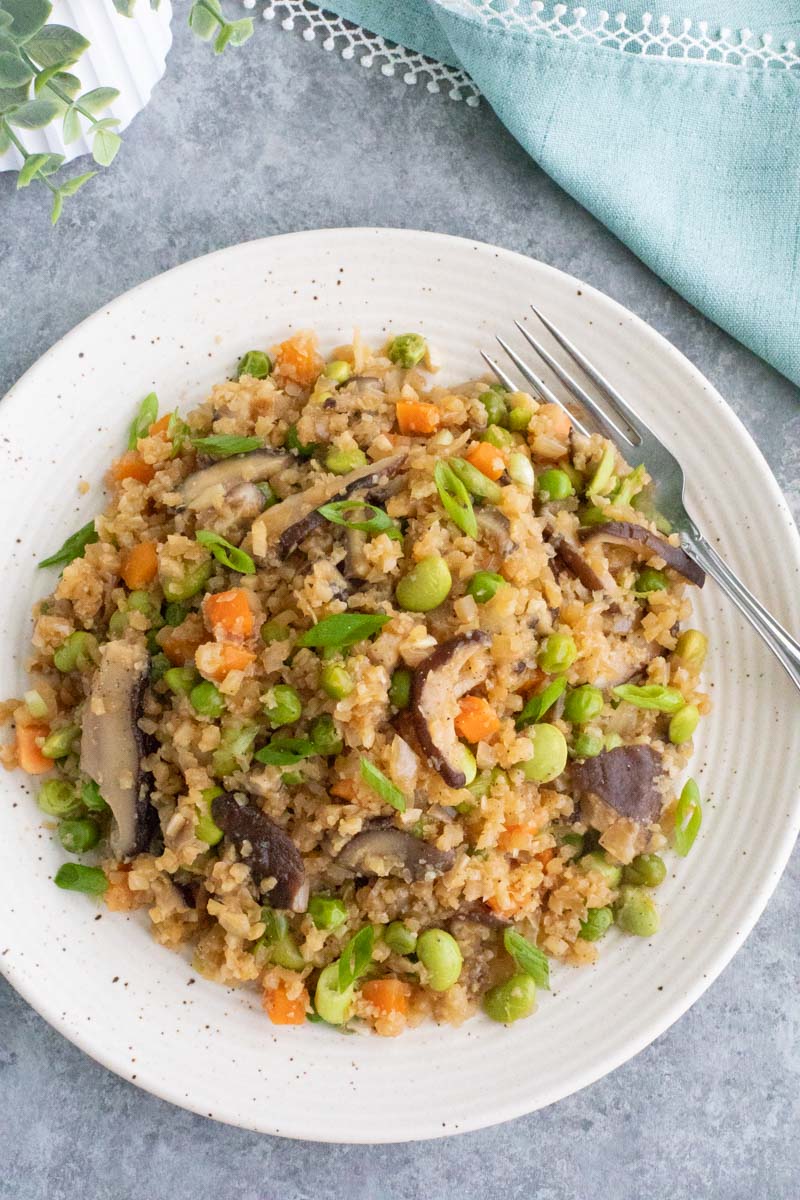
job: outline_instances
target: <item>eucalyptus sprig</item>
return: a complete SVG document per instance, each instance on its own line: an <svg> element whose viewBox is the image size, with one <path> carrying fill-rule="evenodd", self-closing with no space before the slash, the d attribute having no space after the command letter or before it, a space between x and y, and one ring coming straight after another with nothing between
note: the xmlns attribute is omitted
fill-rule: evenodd
<svg viewBox="0 0 800 1200"><path fill-rule="evenodd" d="M98 87L82 93L81 80L70 71L91 43L72 27L48 22L53 10L51 0L0 0L0 155L13 145L23 159L17 182L18 190L38 181L52 193L52 224L58 221L65 201L98 173L92 170L65 180L59 173L66 156L51 152L33 153L25 146L23 131L41 129L60 119L64 144L69 145L82 136L82 119L87 123L94 161L103 168L111 165L121 146L117 118L102 115L120 94L114 87ZM219 0L193 0L188 25L204 40L214 39L215 53L221 53L228 44L240 45L253 35L253 19L227 21ZM132 17L137 0L113 0L115 9L122 15ZM151 8L158 9L161 0L149 0Z"/></svg>

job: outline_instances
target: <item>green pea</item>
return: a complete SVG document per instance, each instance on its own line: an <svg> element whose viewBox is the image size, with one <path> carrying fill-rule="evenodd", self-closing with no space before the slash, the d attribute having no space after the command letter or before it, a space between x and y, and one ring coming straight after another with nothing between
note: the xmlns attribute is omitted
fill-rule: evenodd
<svg viewBox="0 0 800 1200"><path fill-rule="evenodd" d="M479 603L483 604L492 599L500 587L506 584L505 579L498 573L487 571L478 571L471 578L467 587L467 593Z"/></svg>
<svg viewBox="0 0 800 1200"><path fill-rule="evenodd" d="M594 734L587 732L582 732L574 739L572 749L574 757L582 759L594 757L600 754L605 746L602 738Z"/></svg>
<svg viewBox="0 0 800 1200"><path fill-rule="evenodd" d="M532 464L524 453L517 451L509 454L508 465L508 474L513 482L527 490L532 492L535 486L535 472Z"/></svg>
<svg viewBox="0 0 800 1200"><path fill-rule="evenodd" d="M352 373L352 369L350 364L343 360L333 360L327 364L324 370L324 375L329 379L338 384L342 384L348 381Z"/></svg>
<svg viewBox="0 0 800 1200"><path fill-rule="evenodd" d="M109 619L108 628L110 635L115 638L123 636L128 626L128 618L126 613L121 610L116 610Z"/></svg>
<svg viewBox="0 0 800 1200"><path fill-rule="evenodd" d="M456 457L452 457L447 460L448 465L473 497L484 499L493 504L499 504L503 497L502 488L494 481L490 479L466 460Z"/></svg>
<svg viewBox="0 0 800 1200"><path fill-rule="evenodd" d="M548 499L558 501L563 500L574 494L574 489L568 475L563 470L552 468L543 472L538 478L537 482L539 494L544 496Z"/></svg>
<svg viewBox="0 0 800 1200"><path fill-rule="evenodd" d="M665 572L651 568L645 567L640 572L634 584L634 592L644 594L656 591L666 590L668 586L668 580Z"/></svg>
<svg viewBox="0 0 800 1200"><path fill-rule="evenodd" d="M586 919L581 922L578 936L584 940L592 942L596 941L603 937L613 923L614 919L612 909L608 907L588 909Z"/></svg>
<svg viewBox="0 0 800 1200"><path fill-rule="evenodd" d="M305 444L300 441L297 430L297 426L293 424L287 430L284 440L284 447L298 455L301 458L306 459L311 457L317 449L317 443Z"/></svg>
<svg viewBox="0 0 800 1200"><path fill-rule="evenodd" d="M165 624L173 627L182 624L191 609L190 604L179 602L171 602L166 605L164 612L164 620Z"/></svg>
<svg viewBox="0 0 800 1200"><path fill-rule="evenodd" d="M576 724L586 723L598 717L602 711L604 703L602 691L591 685L586 684L579 687L570 692L565 702L564 711L565 719Z"/></svg>
<svg viewBox="0 0 800 1200"><path fill-rule="evenodd" d="M674 651L675 655L682 659L687 665L697 669L701 668L705 660L708 647L708 639L703 633L695 629L687 629L678 637Z"/></svg>
<svg viewBox="0 0 800 1200"><path fill-rule="evenodd" d="M231 776L238 770L246 770L250 764L253 746L259 731L258 727L255 723L236 721L223 725L219 747L212 753L212 772L217 777Z"/></svg>
<svg viewBox="0 0 800 1200"><path fill-rule="evenodd" d="M343 699L352 693L355 685L351 675L345 668L334 663L324 665L320 674L320 685L327 695L336 700Z"/></svg>
<svg viewBox="0 0 800 1200"><path fill-rule="evenodd" d="M63 847L68 853L81 854L86 852L96 846L100 839L100 831L97 823L89 818L82 819L67 819L60 822L58 829L59 839Z"/></svg>
<svg viewBox="0 0 800 1200"><path fill-rule="evenodd" d="M347 474L366 464L367 460L366 456L360 448L343 449L331 447L326 454L324 462L326 470L334 474L341 475Z"/></svg>
<svg viewBox="0 0 800 1200"><path fill-rule="evenodd" d="M97 895L104 893L108 889L109 881L101 868L83 866L82 864L66 863L59 868L54 877L54 883L62 889Z"/></svg>
<svg viewBox="0 0 800 1200"><path fill-rule="evenodd" d="M347 918L347 907L341 899L321 896L312 896L308 904L308 912L317 928L323 930L333 930L345 922Z"/></svg>
<svg viewBox="0 0 800 1200"><path fill-rule="evenodd" d="M551 782L563 772L567 762L568 752L566 740L563 733L557 726L546 723L540 723L532 726L526 731L533 744L533 757L521 765L526 780L542 783Z"/></svg>
<svg viewBox="0 0 800 1200"><path fill-rule="evenodd" d="M488 443L500 450L505 450L509 449L515 445L514 435L509 430L505 429L498 425L490 425L487 430L483 431L480 436L480 441Z"/></svg>
<svg viewBox="0 0 800 1200"><path fill-rule="evenodd" d="M169 670L171 665L169 660L166 655L159 651L151 655L149 676L151 683L159 682L164 676L167 670Z"/></svg>
<svg viewBox="0 0 800 1200"><path fill-rule="evenodd" d="M489 390L479 395L478 399L486 411L487 424L505 426L508 421L508 410L502 395L494 390Z"/></svg>
<svg viewBox="0 0 800 1200"><path fill-rule="evenodd" d="M339 990L338 982L339 974L339 964L337 960L324 968L320 975L315 989L314 1006L317 1013L323 1020L332 1025L343 1025L351 1015L355 991L354 983L343 991Z"/></svg>
<svg viewBox="0 0 800 1200"><path fill-rule="evenodd" d="M494 986L485 993L482 1004L484 1013L493 1020L500 1023L509 1024L532 1015L536 1007L536 984L529 974L516 974L505 982Z"/></svg>
<svg viewBox="0 0 800 1200"><path fill-rule="evenodd" d="M622 878L623 884L653 888L659 886L666 877L666 866L663 860L657 853L639 854L627 865L623 869Z"/></svg>
<svg viewBox="0 0 800 1200"><path fill-rule="evenodd" d="M659 914L654 901L650 895L644 888L627 885L621 888L615 908L616 922L623 931L640 937L650 937L658 931L660 924Z"/></svg>
<svg viewBox="0 0 800 1200"><path fill-rule="evenodd" d="M109 806L100 793L98 785L94 781L90 780L81 788L81 800L83 805L88 811L101 813L109 810Z"/></svg>
<svg viewBox="0 0 800 1200"><path fill-rule="evenodd" d="M605 511L600 507L593 505L588 505L580 510L579 515L581 526L586 527L594 526L606 523L609 519Z"/></svg>
<svg viewBox="0 0 800 1200"><path fill-rule="evenodd" d="M260 634L262 641L268 644L277 641L285 641L290 639L291 635L291 631L285 623L275 620L269 620L261 626Z"/></svg>
<svg viewBox="0 0 800 1200"><path fill-rule="evenodd" d="M181 575L175 578L161 578L161 585L167 602L178 602L187 600L193 597L203 590L212 573L212 563L209 559L205 561L195 563L190 566L186 565Z"/></svg>
<svg viewBox="0 0 800 1200"><path fill-rule="evenodd" d="M537 662L541 669L549 674L557 674L565 672L572 664L577 656L577 648L573 637L569 634L561 632L556 632L547 637L537 656Z"/></svg>
<svg viewBox="0 0 800 1200"><path fill-rule="evenodd" d="M208 681L202 681L192 688L189 694L190 703L197 713L213 718L218 718L224 712L226 705L224 697L216 686Z"/></svg>
<svg viewBox="0 0 800 1200"><path fill-rule="evenodd" d="M263 906L261 915L266 929L258 944L269 948L270 961L289 970L300 971L306 964L291 931L286 914L275 910L268 906Z"/></svg>
<svg viewBox="0 0 800 1200"><path fill-rule="evenodd" d="M613 890L619 887L622 876L622 869L620 865L611 862L607 855L602 851L597 850L585 855L579 860L579 866L586 871L595 871L602 875L609 888Z"/></svg>
<svg viewBox="0 0 800 1200"><path fill-rule="evenodd" d="M126 602L127 609L140 613L149 621L151 627L160 628L164 623L161 614L160 606L149 593L143 590L134 590L128 596Z"/></svg>
<svg viewBox="0 0 800 1200"><path fill-rule="evenodd" d="M511 409L508 418L508 427L513 432L523 432L527 430L531 419L532 414L528 409L522 406L518 406Z"/></svg>
<svg viewBox="0 0 800 1200"><path fill-rule="evenodd" d="M175 695L189 695L197 681L197 673L193 667L174 667L164 672L163 681Z"/></svg>
<svg viewBox="0 0 800 1200"><path fill-rule="evenodd" d="M236 379L238 379L245 375L258 379L264 379L272 372L273 365L268 355L262 351L252 350L245 353L238 363Z"/></svg>
<svg viewBox="0 0 800 1200"><path fill-rule="evenodd" d="M71 751L76 740L80 734L80 727L72 725L64 727L52 733L44 740L41 749L44 756L53 759L60 759L66 757Z"/></svg>
<svg viewBox="0 0 800 1200"><path fill-rule="evenodd" d="M674 744L678 745L690 740L696 729L700 719L699 709L694 705L687 705L671 717L668 729L669 740Z"/></svg>
<svg viewBox="0 0 800 1200"><path fill-rule="evenodd" d="M83 631L75 631L67 637L60 647L55 652L53 658L54 664L59 671L66 673L74 670L83 671L99 663L100 657L97 639L90 633Z"/></svg>
<svg viewBox="0 0 800 1200"><path fill-rule="evenodd" d="M343 748L343 740L331 715L325 713L319 715L312 721L309 732L310 738L316 752L323 757L328 757L340 754Z"/></svg>
<svg viewBox="0 0 800 1200"><path fill-rule="evenodd" d="M402 609L413 612L428 612L442 604L449 594L452 584L452 578L446 562L440 555L432 555L421 560L398 582L396 589L396 599Z"/></svg>
<svg viewBox="0 0 800 1200"><path fill-rule="evenodd" d="M411 671L405 668L398 668L393 672L388 692L388 697L391 704L398 709L405 709L410 701L412 675Z"/></svg>
<svg viewBox="0 0 800 1200"><path fill-rule="evenodd" d="M287 787L301 786L305 781L305 777L301 771L294 771L292 772L284 772L281 776L281 782Z"/></svg>
<svg viewBox="0 0 800 1200"><path fill-rule="evenodd" d="M397 920L388 924L384 932L384 942L393 953L403 956L409 956L415 952L417 944L417 935L402 922Z"/></svg>
<svg viewBox="0 0 800 1200"><path fill-rule="evenodd" d="M293 687L283 684L277 684L268 691L264 708L267 716L273 729L296 722L302 714L302 705L299 695Z"/></svg>
<svg viewBox="0 0 800 1200"><path fill-rule="evenodd" d="M619 747L624 744L621 736L613 730L605 735L604 740L604 748L607 750L611 750Z"/></svg>
<svg viewBox="0 0 800 1200"><path fill-rule="evenodd" d="M427 352L427 345L425 339L418 333L407 333L396 337L388 344L387 353L390 360L401 367L407 369L413 368L424 358Z"/></svg>
<svg viewBox="0 0 800 1200"><path fill-rule="evenodd" d="M64 780L53 779L45 782L41 787L37 795L37 803L40 809L49 816L60 817L67 817L79 813L81 809L81 802L73 785Z"/></svg>
<svg viewBox="0 0 800 1200"><path fill-rule="evenodd" d="M463 957L458 943L454 937L443 929L434 928L427 930L418 937L416 949L417 956L428 972L427 984L433 990L439 992L446 991L456 983L460 976L463 963Z"/></svg>
<svg viewBox="0 0 800 1200"><path fill-rule="evenodd" d="M195 826L195 836L200 840L211 846L217 845L223 838L223 831L215 822L211 814L211 803L218 796L223 795L223 788L213 786L202 790L201 799L197 806L198 816Z"/></svg>

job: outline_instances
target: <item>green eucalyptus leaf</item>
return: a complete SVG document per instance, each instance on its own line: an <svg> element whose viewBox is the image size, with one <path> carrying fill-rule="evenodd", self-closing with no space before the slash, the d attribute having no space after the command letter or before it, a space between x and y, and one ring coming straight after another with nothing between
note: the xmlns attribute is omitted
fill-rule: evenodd
<svg viewBox="0 0 800 1200"><path fill-rule="evenodd" d="M7 128L2 120L0 120L0 155L4 154L12 145Z"/></svg>
<svg viewBox="0 0 800 1200"><path fill-rule="evenodd" d="M26 101L7 116L8 123L16 127L31 129L41 128L49 124L59 112L59 105L49 99L41 98Z"/></svg>
<svg viewBox="0 0 800 1200"><path fill-rule="evenodd" d="M114 7L119 14L131 18L134 14L134 9L136 0L113 0Z"/></svg>
<svg viewBox="0 0 800 1200"><path fill-rule="evenodd" d="M49 176L56 172L61 166L66 158L63 154L51 153L47 155L47 161L40 169L39 174L43 176Z"/></svg>
<svg viewBox="0 0 800 1200"><path fill-rule="evenodd" d="M61 90L67 93L73 99L77 96L82 86L79 78L71 73L59 71L52 81L57 84Z"/></svg>
<svg viewBox="0 0 800 1200"><path fill-rule="evenodd" d="M28 83L34 74L33 70L14 53L3 51L0 55L0 88L15 88Z"/></svg>
<svg viewBox="0 0 800 1200"><path fill-rule="evenodd" d="M63 68L64 64L56 64L40 71L36 76L34 83L34 91L37 96L45 88L50 81L56 77Z"/></svg>
<svg viewBox="0 0 800 1200"><path fill-rule="evenodd" d="M232 45L237 46L242 44L248 40L253 35L254 29L254 24L252 18L243 18L231 23L230 28L232 31L230 39Z"/></svg>
<svg viewBox="0 0 800 1200"><path fill-rule="evenodd" d="M17 88L11 89L0 89L0 115L10 112L27 101L30 89L28 83Z"/></svg>
<svg viewBox="0 0 800 1200"><path fill-rule="evenodd" d="M214 43L214 50L215 54L221 54L224 50L231 39L233 35L233 26L228 23L224 23L220 28Z"/></svg>
<svg viewBox="0 0 800 1200"><path fill-rule="evenodd" d="M46 164L50 156L48 153L38 153L29 155L19 172L17 180L17 189L26 188L39 173L42 166Z"/></svg>
<svg viewBox="0 0 800 1200"><path fill-rule="evenodd" d="M75 63L90 45L89 41L75 30L67 26L49 23L28 41L25 48L27 52L40 66L47 67L58 64L67 65Z"/></svg>
<svg viewBox="0 0 800 1200"><path fill-rule="evenodd" d="M95 162L102 166L109 166L113 161L122 143L119 135L109 129L105 128L99 130L93 140L92 152Z"/></svg>
<svg viewBox="0 0 800 1200"><path fill-rule="evenodd" d="M224 20L221 9L216 16L200 3L194 2L189 14L189 26L195 34L203 40L209 40L215 33L220 23ZM211 7L214 7L214 0L210 0Z"/></svg>
<svg viewBox="0 0 800 1200"><path fill-rule="evenodd" d="M101 112L105 109L119 97L120 93L118 89L107 87L99 87L80 96L79 102L82 107L94 114Z"/></svg>
<svg viewBox="0 0 800 1200"><path fill-rule="evenodd" d="M55 225L58 221L61 215L63 208L63 198L60 191L56 191L53 196L53 202L51 214L51 224Z"/></svg>
<svg viewBox="0 0 800 1200"><path fill-rule="evenodd" d="M92 178L98 173L95 171L90 171L66 181L61 186L59 190L63 196L72 196Z"/></svg>
<svg viewBox="0 0 800 1200"><path fill-rule="evenodd" d="M2 6L4 14L11 17L11 23L7 27L12 37L19 43L26 42L42 28L52 12L52 5L49 0L3 0Z"/></svg>
<svg viewBox="0 0 800 1200"><path fill-rule="evenodd" d="M62 135L65 145L69 145L74 142L80 137L82 132L78 112L72 105L66 111L64 115Z"/></svg>
<svg viewBox="0 0 800 1200"><path fill-rule="evenodd" d="M94 121L92 127L93 131L97 132L101 130L114 128L120 124L120 119L111 117Z"/></svg>
<svg viewBox="0 0 800 1200"><path fill-rule="evenodd" d="M18 48L16 42L7 34L2 31L2 25L0 25L0 52L5 53L7 52L12 54L18 56ZM0 18L5 15L0 8Z"/></svg>
<svg viewBox="0 0 800 1200"><path fill-rule="evenodd" d="M12 15L0 9L0 30L6 29L10 27L13 21Z"/></svg>

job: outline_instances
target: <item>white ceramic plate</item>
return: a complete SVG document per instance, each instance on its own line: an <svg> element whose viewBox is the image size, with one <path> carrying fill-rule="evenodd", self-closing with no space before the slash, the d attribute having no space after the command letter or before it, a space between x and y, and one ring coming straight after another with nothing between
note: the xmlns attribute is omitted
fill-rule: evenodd
<svg viewBox="0 0 800 1200"><path fill-rule="evenodd" d="M161 1097L211 1117L267 1132L319 1140L375 1142L429 1138L490 1125L551 1103L602 1076L643 1048L682 1014L724 967L757 919L781 873L798 830L800 741L795 694L780 669L711 583L696 598L697 622L712 635L708 674L716 712L702 727L694 768L706 800L702 833L687 861L670 860L670 876L659 892L663 929L652 942L609 935L596 968L554 968L554 992L542 995L537 1016L508 1029L479 1017L458 1030L424 1026L395 1041L340 1034L320 1026L278 1030L268 1023L253 993L229 991L195 977L185 961L152 942L144 920L103 913L86 897L56 890L50 878L64 856L43 827L23 776L0 779L0 876L3 880L1 967L21 994L54 1026L103 1064ZM536 302L582 346L676 450L686 467L692 510L726 557L790 628L800 628L800 543L781 495L756 447L711 385L658 334L610 299L548 266L497 248L432 234L370 229L302 233L238 246L190 263L130 292L74 330L27 373L0 406L0 560L4 565L4 602L0 624L0 697L20 693L31 602L53 585L53 574L34 571L35 562L102 507L101 473L120 449L136 402L155 387L164 407L194 405L251 346L266 346L297 328L315 326L327 348L348 338L355 324L376 344L390 331L419 330L429 338L448 378L465 378L483 371L478 351ZM92 485L90 495L77 493L81 477Z"/></svg>

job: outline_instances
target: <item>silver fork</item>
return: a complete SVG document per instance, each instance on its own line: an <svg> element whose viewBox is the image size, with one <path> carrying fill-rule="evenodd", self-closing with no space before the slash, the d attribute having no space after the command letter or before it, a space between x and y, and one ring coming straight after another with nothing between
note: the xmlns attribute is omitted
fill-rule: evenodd
<svg viewBox="0 0 800 1200"><path fill-rule="evenodd" d="M795 685L800 689L800 644L768 611L722 559L702 534L684 504L684 475L681 465L671 452L653 433L608 380L540 310L531 304L532 311L572 360L580 367L606 400L614 415L609 415L593 396L561 365L522 323L514 324L535 352L550 368L577 402L591 414L599 431L618 445L628 459L632 453L643 463L654 481L658 508L679 535L682 548L703 570L713 578L751 624L780 662ZM556 404L567 413L578 430L588 437L591 431L581 418L577 417L504 339L498 336L497 341L526 381L548 402ZM483 357L499 381L510 390L516 390L517 385L489 354L482 352Z"/></svg>

